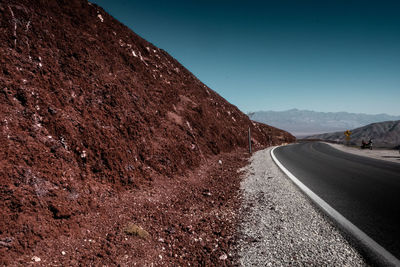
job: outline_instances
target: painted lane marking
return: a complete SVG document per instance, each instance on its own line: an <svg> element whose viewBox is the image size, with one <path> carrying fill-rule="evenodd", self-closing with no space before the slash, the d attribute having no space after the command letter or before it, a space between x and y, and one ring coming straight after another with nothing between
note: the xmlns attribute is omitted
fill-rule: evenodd
<svg viewBox="0 0 400 267"><path fill-rule="evenodd" d="M358 241L369 257L371 257L371 260L376 261L379 265L384 266L400 266L400 260L398 259L388 251L376 242L332 207L312 191L288 170L281 164L274 154L274 150L278 147L274 147L270 152L271 156L274 161L278 166L292 181L295 185L299 187L301 191L307 195L319 208L336 222L344 231L353 236L354 239Z"/></svg>

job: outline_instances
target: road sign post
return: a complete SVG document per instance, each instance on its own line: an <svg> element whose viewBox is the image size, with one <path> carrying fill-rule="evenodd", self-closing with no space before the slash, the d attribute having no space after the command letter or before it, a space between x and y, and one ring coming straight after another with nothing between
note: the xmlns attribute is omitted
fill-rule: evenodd
<svg viewBox="0 0 400 267"><path fill-rule="evenodd" d="M344 135L347 137L345 137L347 145L348 146L350 146L350 143L351 137L350 137L352 133L350 130L346 130L344 133Z"/></svg>
<svg viewBox="0 0 400 267"><path fill-rule="evenodd" d="M251 142L251 130L249 126L248 131L248 135L249 149L249 153L251 154L252 153Z"/></svg>

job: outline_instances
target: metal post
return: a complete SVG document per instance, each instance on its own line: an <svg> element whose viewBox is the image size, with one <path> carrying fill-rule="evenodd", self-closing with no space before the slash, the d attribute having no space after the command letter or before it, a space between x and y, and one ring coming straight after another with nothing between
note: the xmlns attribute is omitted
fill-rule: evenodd
<svg viewBox="0 0 400 267"><path fill-rule="evenodd" d="M249 148L249 153L251 154L252 153L251 142L251 131L250 126L248 130L248 134Z"/></svg>

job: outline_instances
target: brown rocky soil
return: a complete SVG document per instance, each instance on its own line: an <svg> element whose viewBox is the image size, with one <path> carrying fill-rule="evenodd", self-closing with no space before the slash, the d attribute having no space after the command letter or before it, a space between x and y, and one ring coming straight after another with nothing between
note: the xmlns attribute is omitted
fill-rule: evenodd
<svg viewBox="0 0 400 267"><path fill-rule="evenodd" d="M247 129L251 126L253 146L257 149L273 144L293 141L294 137L284 131L265 125L252 122L240 111L202 83L167 53L144 40L96 6L85 1L5 0L0 3L0 264L21 265L40 259L37 263L45 265L105 264L114 265L150 264L171 265L182 263L230 265L232 257L228 255L234 233L235 213L237 205L238 176L237 169L246 162ZM143 228L138 236L126 230L130 223ZM226 253L227 260L218 259Z"/></svg>

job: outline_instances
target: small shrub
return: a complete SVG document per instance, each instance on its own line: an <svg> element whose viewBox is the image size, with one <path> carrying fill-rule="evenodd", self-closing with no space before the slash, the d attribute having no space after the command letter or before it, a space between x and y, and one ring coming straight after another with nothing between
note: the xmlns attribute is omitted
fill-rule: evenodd
<svg viewBox="0 0 400 267"><path fill-rule="evenodd" d="M150 234L145 230L141 227L135 224L131 223L129 223L125 228L124 230L125 234L129 235L136 236L143 239L148 239L150 236Z"/></svg>

